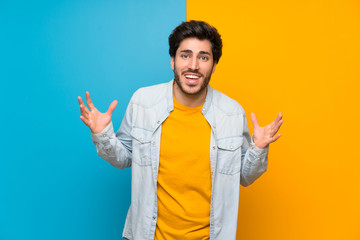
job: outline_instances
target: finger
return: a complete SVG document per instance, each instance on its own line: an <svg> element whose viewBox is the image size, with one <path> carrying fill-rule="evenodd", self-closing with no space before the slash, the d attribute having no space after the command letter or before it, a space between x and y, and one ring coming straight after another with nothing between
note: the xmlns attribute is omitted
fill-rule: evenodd
<svg viewBox="0 0 360 240"><path fill-rule="evenodd" d="M278 123L282 118L282 113L280 112L277 116L275 120L274 121L275 125L279 124Z"/></svg>
<svg viewBox="0 0 360 240"><path fill-rule="evenodd" d="M115 99L110 105L107 111L107 114L108 112L111 116L118 103L117 99L116 101Z"/></svg>
<svg viewBox="0 0 360 240"><path fill-rule="evenodd" d="M94 108L95 108L91 100L89 92L87 90L86 94L87 104L91 112Z"/></svg>
<svg viewBox="0 0 360 240"><path fill-rule="evenodd" d="M84 104L84 103L81 97L79 95L78 98L79 105Z"/></svg>
<svg viewBox="0 0 360 240"><path fill-rule="evenodd" d="M86 125L89 127L90 127L90 121L83 116L80 116L80 118L84 123Z"/></svg>
<svg viewBox="0 0 360 240"><path fill-rule="evenodd" d="M79 103L80 107L80 110L81 114L87 117L89 115L89 111L85 105L81 97L79 95L78 98Z"/></svg>
<svg viewBox="0 0 360 240"><path fill-rule="evenodd" d="M279 130L283 122L283 120L280 120L277 124L276 126L275 124L274 130L274 134Z"/></svg>
<svg viewBox="0 0 360 240"><path fill-rule="evenodd" d="M274 142L281 137L281 134L277 134L276 136L272 137L271 142Z"/></svg>
<svg viewBox="0 0 360 240"><path fill-rule="evenodd" d="M89 114L82 112L81 113L81 118L82 116L85 120L90 121L90 117Z"/></svg>
<svg viewBox="0 0 360 240"><path fill-rule="evenodd" d="M87 115L90 111L89 110L85 105L86 104L81 104L80 107L81 111L87 113Z"/></svg>
<svg viewBox="0 0 360 240"><path fill-rule="evenodd" d="M251 120L254 127L255 129L255 127L259 127L259 126L255 113L251 113Z"/></svg>
<svg viewBox="0 0 360 240"><path fill-rule="evenodd" d="M82 115L87 115L85 116L89 115L89 110L88 109L82 101L81 100L80 106L80 110Z"/></svg>
<svg viewBox="0 0 360 240"><path fill-rule="evenodd" d="M87 109L83 110L82 108L81 110L80 113L81 111L81 116L83 116L87 118L89 118L89 113Z"/></svg>

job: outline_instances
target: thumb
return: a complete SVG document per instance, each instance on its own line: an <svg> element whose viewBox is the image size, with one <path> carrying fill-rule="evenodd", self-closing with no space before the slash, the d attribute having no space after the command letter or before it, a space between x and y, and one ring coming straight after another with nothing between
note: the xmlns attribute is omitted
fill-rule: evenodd
<svg viewBox="0 0 360 240"><path fill-rule="evenodd" d="M259 127L259 126L256 115L254 114L256 113L251 113L251 120L254 127L255 129L255 127Z"/></svg>
<svg viewBox="0 0 360 240"><path fill-rule="evenodd" d="M111 116L118 103L117 99L116 101L115 99L110 105L107 111L107 114L108 112Z"/></svg>

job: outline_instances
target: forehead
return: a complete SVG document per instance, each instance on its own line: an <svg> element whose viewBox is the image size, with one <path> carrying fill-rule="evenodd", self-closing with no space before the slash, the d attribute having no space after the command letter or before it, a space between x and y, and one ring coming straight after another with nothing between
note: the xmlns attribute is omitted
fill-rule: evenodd
<svg viewBox="0 0 360 240"><path fill-rule="evenodd" d="M177 50L177 52L179 52L185 50L190 50L194 53L205 52L212 54L212 47L210 41L206 39L202 40L200 40L196 38L185 38L180 44Z"/></svg>

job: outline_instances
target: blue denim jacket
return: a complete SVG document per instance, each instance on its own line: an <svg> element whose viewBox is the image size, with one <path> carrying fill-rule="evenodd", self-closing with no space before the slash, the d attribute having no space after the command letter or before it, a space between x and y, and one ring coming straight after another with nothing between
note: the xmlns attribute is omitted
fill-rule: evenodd
<svg viewBox="0 0 360 240"><path fill-rule="evenodd" d="M159 161L161 129L162 122L168 117L173 108L173 80L170 82L140 89L135 92L128 106L120 128L115 135L111 122L101 133L90 135L96 147L98 155L114 166L120 169L132 166L131 203L127 216L123 233L123 238L136 240L149 239L154 239L157 217L157 181ZM251 140L247 124L246 116L242 107L234 100L208 86L206 99L203 107L202 113L211 127L211 139L209 147L210 156L212 187L210 218L210 239L232 240L236 238L240 184L247 187L266 171L268 149L258 149Z"/></svg>

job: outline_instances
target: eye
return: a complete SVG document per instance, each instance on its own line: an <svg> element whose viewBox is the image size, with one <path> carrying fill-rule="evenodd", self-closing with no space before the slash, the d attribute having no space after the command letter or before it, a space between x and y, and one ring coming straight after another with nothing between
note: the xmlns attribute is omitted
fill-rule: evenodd
<svg viewBox="0 0 360 240"><path fill-rule="evenodd" d="M200 60L203 61L207 61L210 59L206 56L200 56Z"/></svg>
<svg viewBox="0 0 360 240"><path fill-rule="evenodd" d="M187 54L183 54L182 53L181 58L186 59L188 59L190 56Z"/></svg>

